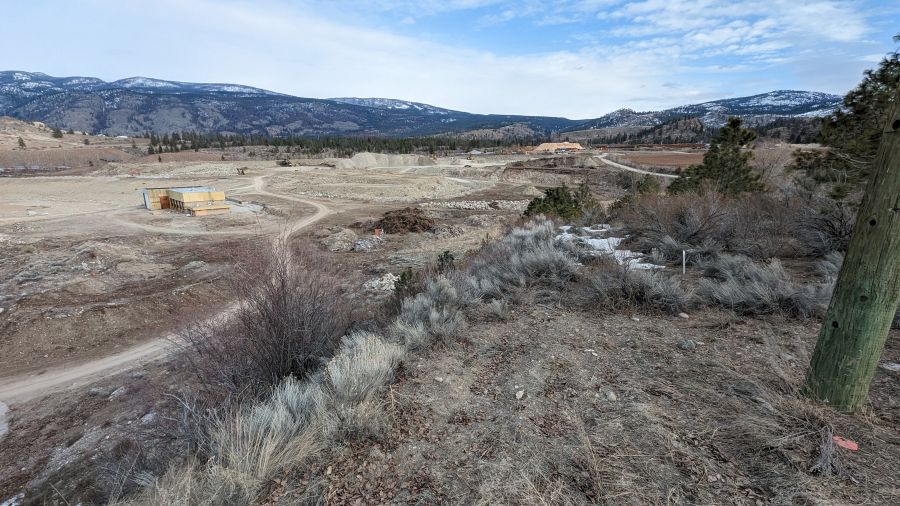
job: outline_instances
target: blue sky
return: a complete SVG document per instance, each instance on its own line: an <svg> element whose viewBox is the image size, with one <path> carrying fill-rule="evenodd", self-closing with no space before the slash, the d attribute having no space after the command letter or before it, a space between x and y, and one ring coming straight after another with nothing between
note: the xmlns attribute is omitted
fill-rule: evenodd
<svg viewBox="0 0 900 506"><path fill-rule="evenodd" d="M371 0L367 1L265 0L159 0L3 1L5 43L0 44L0 69L38 71L58 76L85 75L111 80L135 76L199 82L236 82L300 96L323 98L345 96L402 98L470 112L550 115L580 118L595 117L622 107L645 110L784 89L804 89L842 94L859 82L862 72L898 46L891 39L900 29L900 2L824 0L567 0L552 2L525 0Z"/></svg>

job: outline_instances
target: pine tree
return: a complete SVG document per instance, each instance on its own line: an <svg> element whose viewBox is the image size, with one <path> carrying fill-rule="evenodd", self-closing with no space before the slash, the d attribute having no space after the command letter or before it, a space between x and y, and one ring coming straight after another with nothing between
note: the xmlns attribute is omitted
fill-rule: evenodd
<svg viewBox="0 0 900 506"><path fill-rule="evenodd" d="M20 137L18 137L18 144L19 148L25 149L26 148L26 144L24 140Z"/></svg>
<svg viewBox="0 0 900 506"><path fill-rule="evenodd" d="M55 138L62 138L63 134L62 130L56 127L55 126L52 130L52 137Z"/></svg>
<svg viewBox="0 0 900 506"><path fill-rule="evenodd" d="M863 81L844 97L842 105L831 115L823 118L817 141L830 147L828 151L803 152L790 168L802 171L816 182L830 187L830 195L837 200L843 199L852 192L863 188L874 160L893 93L900 79L900 51L896 51L883 58L876 69L865 71ZM900 34L893 39L900 42Z"/></svg>
<svg viewBox="0 0 900 506"><path fill-rule="evenodd" d="M749 162L752 157L752 151L741 149L757 138L755 132L742 127L742 119L732 116L719 133L704 156L703 163L689 167L684 173L669 186L668 191L672 193L683 193L698 190L706 186L726 194L761 191L765 188L760 181L760 176L750 167Z"/></svg>

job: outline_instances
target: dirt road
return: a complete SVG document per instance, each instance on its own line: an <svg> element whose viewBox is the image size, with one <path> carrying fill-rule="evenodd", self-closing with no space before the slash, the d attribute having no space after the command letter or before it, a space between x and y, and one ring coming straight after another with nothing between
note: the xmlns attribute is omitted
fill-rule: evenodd
<svg viewBox="0 0 900 506"><path fill-rule="evenodd" d="M30 400L56 391L87 384L97 379L113 375L147 362L162 358L172 350L177 336L173 334L167 334L121 352L77 365L69 366L52 370L0 379L0 402L8 404ZM264 175L254 179L254 193L287 200L311 206L317 210L312 214L292 221L272 240L285 239L292 234L319 221L334 211L322 203L286 195L272 193L265 190ZM226 316L232 313L236 306L231 305L219 313L214 318Z"/></svg>
<svg viewBox="0 0 900 506"><path fill-rule="evenodd" d="M679 177L677 175L653 172L643 170L618 163L607 159L607 154L605 153L594 158L610 166L624 170L640 174L651 175L664 178L675 179Z"/></svg>

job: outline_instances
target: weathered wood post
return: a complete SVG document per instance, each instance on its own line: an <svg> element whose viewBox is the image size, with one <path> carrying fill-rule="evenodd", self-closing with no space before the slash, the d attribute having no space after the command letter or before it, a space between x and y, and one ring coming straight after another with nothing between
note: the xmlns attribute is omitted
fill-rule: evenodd
<svg viewBox="0 0 900 506"><path fill-rule="evenodd" d="M806 378L805 393L811 397L845 411L857 410L866 404L870 384L887 337L893 316L900 302L900 87L897 88L882 137L853 233L817 343Z"/></svg>

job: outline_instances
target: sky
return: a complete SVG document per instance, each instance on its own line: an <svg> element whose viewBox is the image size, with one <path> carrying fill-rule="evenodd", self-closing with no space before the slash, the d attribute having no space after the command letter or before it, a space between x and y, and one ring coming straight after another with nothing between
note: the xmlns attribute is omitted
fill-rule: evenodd
<svg viewBox="0 0 900 506"><path fill-rule="evenodd" d="M36 71L55 76L89 76L109 80L140 76L180 81L238 83L303 97L385 97L416 101L467 112L561 116L575 119L596 117L620 108L649 110L783 89L808 90L845 94L887 53L898 48L892 37L900 31L900 1L884 0L562 0L554 2L530 0L264 0L246 1L224 0L0 0L5 20L0 52L0 70Z"/></svg>

